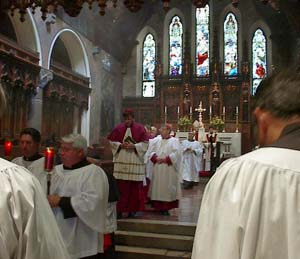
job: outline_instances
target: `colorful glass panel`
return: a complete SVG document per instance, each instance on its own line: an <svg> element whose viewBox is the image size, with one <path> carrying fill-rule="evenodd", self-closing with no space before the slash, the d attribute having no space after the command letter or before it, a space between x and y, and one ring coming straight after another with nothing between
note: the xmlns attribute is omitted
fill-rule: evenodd
<svg viewBox="0 0 300 259"><path fill-rule="evenodd" d="M182 61L183 43L183 27L180 19L178 16L174 16L171 21L170 25L169 26L169 74L170 76L174 76L181 75L182 73L182 65L183 59Z"/></svg>
<svg viewBox="0 0 300 259"><path fill-rule="evenodd" d="M154 97L155 93L155 74L156 54L156 44L154 38L152 34L147 34L144 41L143 46L143 77L142 75L143 81L143 97Z"/></svg>
<svg viewBox="0 0 300 259"><path fill-rule="evenodd" d="M267 53L266 38L263 31L261 29L257 29L254 34L252 41L252 93L255 94L255 92L259 84L262 80L264 78L267 76Z"/></svg>
<svg viewBox="0 0 300 259"><path fill-rule="evenodd" d="M229 13L226 17L224 24L224 74L228 76L237 76L238 72L238 24L235 16L233 13Z"/></svg>
<svg viewBox="0 0 300 259"><path fill-rule="evenodd" d="M210 72L209 69L209 36L209 5L207 5L203 8L196 8L196 75L199 76L208 76Z"/></svg>

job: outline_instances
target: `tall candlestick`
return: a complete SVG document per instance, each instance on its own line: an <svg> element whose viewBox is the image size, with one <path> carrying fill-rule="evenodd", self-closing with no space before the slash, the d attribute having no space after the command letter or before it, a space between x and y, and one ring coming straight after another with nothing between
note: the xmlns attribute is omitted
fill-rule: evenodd
<svg viewBox="0 0 300 259"><path fill-rule="evenodd" d="M236 106L236 131L234 132L238 133L239 131L239 117L238 110L238 106Z"/></svg>
<svg viewBox="0 0 300 259"><path fill-rule="evenodd" d="M225 127L226 115L224 114L226 114L225 110L225 106L223 106L223 117L224 127L222 131L223 132L225 132Z"/></svg>
<svg viewBox="0 0 300 259"><path fill-rule="evenodd" d="M8 157L11 155L12 147L12 142L8 140L7 139L4 143L4 155Z"/></svg>
<svg viewBox="0 0 300 259"><path fill-rule="evenodd" d="M177 124L179 122L180 114L180 108L178 105L177 110ZM179 131L179 127L177 130Z"/></svg>

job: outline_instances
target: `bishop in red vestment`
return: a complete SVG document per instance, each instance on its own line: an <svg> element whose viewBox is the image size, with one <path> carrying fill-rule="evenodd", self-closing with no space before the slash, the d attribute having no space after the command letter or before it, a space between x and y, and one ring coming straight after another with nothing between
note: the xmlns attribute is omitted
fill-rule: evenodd
<svg viewBox="0 0 300 259"><path fill-rule="evenodd" d="M138 211L142 211L144 208L143 185L143 181L145 181L145 169L144 156L148 146L148 137L144 126L134 121L134 112L130 109L126 109L123 114L124 122L116 126L109 135L108 138L110 142L113 154L114 170L114 176L117 180L119 190L121 195L117 206L118 216L120 217L124 211L124 213L128 213L128 216L132 216Z"/></svg>

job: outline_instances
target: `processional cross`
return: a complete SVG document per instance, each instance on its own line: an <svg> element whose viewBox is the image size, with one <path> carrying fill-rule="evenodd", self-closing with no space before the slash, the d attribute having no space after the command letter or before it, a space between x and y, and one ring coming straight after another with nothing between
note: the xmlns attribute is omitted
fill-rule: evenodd
<svg viewBox="0 0 300 259"><path fill-rule="evenodd" d="M199 112L199 128L203 128L204 124L203 126L202 117L202 112L206 111L206 109L204 108L202 108L202 101L200 101L200 103L198 107L198 108L195 109L196 112Z"/></svg>

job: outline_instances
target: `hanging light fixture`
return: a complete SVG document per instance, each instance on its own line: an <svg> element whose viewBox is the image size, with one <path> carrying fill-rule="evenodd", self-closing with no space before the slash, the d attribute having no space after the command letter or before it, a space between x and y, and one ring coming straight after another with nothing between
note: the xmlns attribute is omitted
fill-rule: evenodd
<svg viewBox="0 0 300 259"><path fill-rule="evenodd" d="M141 0L125 0L124 3L125 6L132 12L136 12L141 9L142 5L145 2Z"/></svg>
<svg viewBox="0 0 300 259"><path fill-rule="evenodd" d="M192 0L192 4L196 6L197 8L201 8L205 7L206 3L207 5L209 1L207 0Z"/></svg>
<svg viewBox="0 0 300 259"><path fill-rule="evenodd" d="M238 0L232 0L232 4L236 9L238 6Z"/></svg>
<svg viewBox="0 0 300 259"><path fill-rule="evenodd" d="M170 9L170 0L162 0L163 4L163 8L166 12L167 11Z"/></svg>
<svg viewBox="0 0 300 259"><path fill-rule="evenodd" d="M23 22L25 19L26 9L30 8L33 13L37 7L41 8L42 15L42 19L45 20L48 13L53 13L57 8L59 6L63 7L66 13L72 17L78 16L81 10L84 3L88 3L90 10L94 2L97 3L100 9L99 14L104 16L108 1L113 4L109 6L117 7L118 0L53 0L1 0L0 5L0 10L10 10L12 15L14 15L16 9L18 9L20 16L20 20ZM141 9L145 1L141 0L123 0L123 4L132 12L136 12ZM269 4L273 9L278 10L279 8L278 0L258 0L265 4ZM198 8L204 7L210 1L206 0L191 0L191 3ZM171 0L162 0L163 9L167 12L170 8ZM234 7L238 7L238 0L232 0L232 4Z"/></svg>

